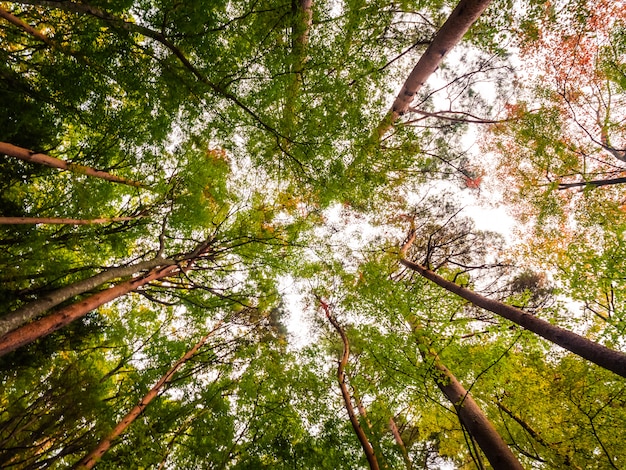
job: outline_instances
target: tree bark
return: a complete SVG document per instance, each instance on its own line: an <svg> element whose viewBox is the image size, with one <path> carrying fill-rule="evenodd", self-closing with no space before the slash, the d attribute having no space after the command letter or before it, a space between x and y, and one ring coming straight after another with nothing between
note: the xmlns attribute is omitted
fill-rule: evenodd
<svg viewBox="0 0 626 470"><path fill-rule="evenodd" d="M284 144L285 148L289 148L291 143L295 136L296 116L296 101L299 95L303 80L303 70L306 63L310 29L312 24L312 0L293 0L292 4L293 16L290 63L291 62L290 70L291 76L286 86L282 120L283 132L287 137L286 141Z"/></svg>
<svg viewBox="0 0 626 470"><path fill-rule="evenodd" d="M613 350L570 331L554 325L533 315L501 302L487 298L468 289L462 287L442 277L423 266L402 258L401 263L405 266L416 271L426 278L443 288L461 297L475 305L511 321L536 334L599 366L611 371L626 378L626 354Z"/></svg>
<svg viewBox="0 0 626 470"><path fill-rule="evenodd" d="M154 269L147 274L119 284L85 299L11 331L0 338L0 357L53 332L86 315L91 311L106 303L122 296L152 281L165 278L181 270L176 264Z"/></svg>
<svg viewBox="0 0 626 470"><path fill-rule="evenodd" d="M351 424L360 443L365 455L371 470L379 470L379 465L372 446L359 422L354 410L352 403L352 398L346 384L346 377L345 370L349 357L349 341L343 329L331 314L329 306L320 299L318 299L324 311L326 316L332 325L339 334L342 340L343 346L343 353L337 369L337 377L344 402Z"/></svg>
<svg viewBox="0 0 626 470"><path fill-rule="evenodd" d="M99 170L90 167L72 163L40 153L33 152L33 151L4 142L0 142L0 154L4 154L8 156L20 159L24 161L45 165L50 167L68 171L102 179L135 187L145 187L142 183L134 181Z"/></svg>
<svg viewBox="0 0 626 470"><path fill-rule="evenodd" d="M48 45L53 48L58 48L58 45L44 34L27 24L17 17L6 10L0 7L0 17L5 19L13 25L17 26L38 39L42 41Z"/></svg>
<svg viewBox="0 0 626 470"><path fill-rule="evenodd" d="M70 298L93 289L111 280L118 278L132 275L144 270L166 265L174 265L175 261L162 258L156 258L139 262L132 265L112 268L106 270L88 278L56 290L45 295L41 298L27 304L1 317L0 318L0 337L10 331L23 326L44 312Z"/></svg>
<svg viewBox="0 0 626 470"><path fill-rule="evenodd" d="M383 136L393 125L399 117L406 113L417 92L423 87L427 79L436 71L445 55L457 44L490 3L492 0L461 0L436 35L430 45L421 57L402 87L391 108L376 130L375 134L379 142Z"/></svg>
<svg viewBox="0 0 626 470"><path fill-rule="evenodd" d="M413 470L413 465L404 442L397 426L392 416L389 421L389 427L392 434L396 443L400 449L407 470Z"/></svg>
<svg viewBox="0 0 626 470"><path fill-rule="evenodd" d="M425 360L427 360L427 354L432 358L433 377L438 387L454 407L461 422L481 449L487 459L495 470L523 470L522 466L490 421L484 414L478 405L450 371L443 364L435 352L428 350L428 344L420 343L420 351Z"/></svg>
<svg viewBox="0 0 626 470"><path fill-rule="evenodd" d="M135 220L138 217L119 217L107 218L85 219L58 218L40 217L0 217L0 225L18 225L41 224L77 225L83 225L102 224Z"/></svg>
<svg viewBox="0 0 626 470"><path fill-rule="evenodd" d="M608 130L606 125L602 125L598 119L598 124L601 128L601 143L603 148L610 153L617 159L623 162L626 162L626 151L613 148L609 143Z"/></svg>
<svg viewBox="0 0 626 470"><path fill-rule="evenodd" d="M71 468L83 470L91 469L108 450L111 446L114 440L120 435L135 421L154 398L156 398L165 385L169 383L180 367L190 360L215 332L220 327L222 322L219 322L209 333L202 338L178 360L171 367L157 382L139 402L136 406L129 411L107 436L105 436L91 452Z"/></svg>
<svg viewBox="0 0 626 470"><path fill-rule="evenodd" d="M603 186L621 184L626 183L626 177L617 178L602 180L594 180L578 182L570 183L558 183L558 189L561 190L577 187L599 187Z"/></svg>

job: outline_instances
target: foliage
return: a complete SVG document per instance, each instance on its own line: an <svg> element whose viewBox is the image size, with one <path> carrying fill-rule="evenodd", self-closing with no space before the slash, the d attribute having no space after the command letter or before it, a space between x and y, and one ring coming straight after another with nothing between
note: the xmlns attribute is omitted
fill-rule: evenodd
<svg viewBox="0 0 626 470"><path fill-rule="evenodd" d="M624 468L624 381L444 291L397 263L406 232L416 234L407 255L450 279L616 349L624 351L626 194L617 180L626 172L624 113L626 29L624 2L573 0L555 2L496 0L415 97L411 108L379 139L374 138L397 90L457 3L444 0L352 0L308 3L304 1L240 0L209 5L203 2L109 0L92 3L32 0L0 3L0 141L142 182L136 188L1 156L0 217L130 218L96 225L0 225L0 316L112 268L160 258L178 266L175 273L108 302L62 329L0 358L0 467L5 468L68 468L81 460L200 337L216 331L103 456L97 468L318 469L363 469L368 464L346 415L334 371L344 345L320 310L320 298L327 302L351 343L346 380L362 425L382 468L488 468L480 449L438 387L443 378L433 359L442 362L469 392L526 468ZM520 228L503 236L478 229L463 209L470 200L490 197L499 188ZM145 270L80 291L50 311L56 312L120 283L146 275Z"/></svg>

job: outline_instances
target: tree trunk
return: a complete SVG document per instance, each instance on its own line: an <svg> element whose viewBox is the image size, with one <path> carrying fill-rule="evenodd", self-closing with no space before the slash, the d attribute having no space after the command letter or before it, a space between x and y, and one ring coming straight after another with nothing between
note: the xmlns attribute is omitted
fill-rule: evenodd
<svg viewBox="0 0 626 470"><path fill-rule="evenodd" d="M0 337L0 356L2 356L53 332L86 315L91 311L104 304L122 296L152 281L165 278L181 270L176 264L164 267L154 269L145 275L114 286L106 290L93 295L81 301L64 308L40 319L20 327Z"/></svg>
<svg viewBox="0 0 626 470"><path fill-rule="evenodd" d="M298 98L303 81L303 70L307 60L307 53L309 41L309 35L312 22L312 0L293 0L292 6L293 14L293 21L291 35L290 76L286 86L283 110L282 122L283 132L286 137L285 141L283 145L283 149L288 151L295 136L295 130L297 122L296 109L296 102Z"/></svg>
<svg viewBox="0 0 626 470"><path fill-rule="evenodd" d="M91 277L56 290L45 295L41 298L27 304L1 317L0 318L0 337L17 328L22 327L42 313L72 297L84 293L97 287L108 281L118 278L132 275L144 270L166 265L173 265L176 261L160 258L156 258L150 260L142 261L132 265L113 268L108 269Z"/></svg>
<svg viewBox="0 0 626 470"><path fill-rule="evenodd" d="M17 26L47 44L51 47L56 48L57 44L52 40L45 35L29 25L24 22L20 19L3 8L0 7L0 17L4 18L9 22L16 26Z"/></svg>
<svg viewBox="0 0 626 470"><path fill-rule="evenodd" d="M613 148L609 143L608 130L606 125L602 125L598 119L598 124L601 128L601 141L602 147L610 153L617 159L623 162L626 162L626 151ZM607 113L608 115L608 108Z"/></svg>
<svg viewBox="0 0 626 470"><path fill-rule="evenodd" d="M71 171L71 172L83 174L113 182L129 185L135 187L144 187L142 183L130 180L122 177L116 176L104 171L97 170L93 168L69 162L43 154L34 152L30 150L4 142L0 142L0 154L4 154L8 156L20 159L28 162L40 164L59 169Z"/></svg>
<svg viewBox="0 0 626 470"><path fill-rule="evenodd" d="M326 316L332 325L341 337L343 344L343 350L342 357L338 365L337 376L345 406L352 426L362 447L371 470L379 470L379 465L372 446L360 424L356 415L351 401L352 398L346 384L346 379L345 368L347 364L349 356L349 344L348 339L343 329L331 314L329 306L320 299L318 299L324 311Z"/></svg>
<svg viewBox="0 0 626 470"><path fill-rule="evenodd" d="M222 322L220 322L210 332L201 339L178 360L172 366L159 380L139 402L134 408L129 411L107 436L103 438L93 450L73 467L75 469L91 469L108 450L111 446L114 440L126 430L140 415L150 403L171 380L180 367L190 360L215 332L221 326Z"/></svg>
<svg viewBox="0 0 626 470"><path fill-rule="evenodd" d="M379 141L399 117L406 113L417 92L422 88L430 75L436 71L445 55L457 44L490 3L492 0L461 0L436 35L430 45L421 57L402 87L390 110L378 127L375 134Z"/></svg>
<svg viewBox="0 0 626 470"><path fill-rule="evenodd" d="M293 46L294 63L293 72L296 73L298 81L301 83L302 79L302 69L307 61L307 49L309 42L309 35L312 22L312 0L297 0L295 3L295 23L293 27Z"/></svg>
<svg viewBox="0 0 626 470"><path fill-rule="evenodd" d="M606 347L570 331L559 327L514 307L495 300L489 299L443 278L425 267L402 258L401 263L411 269L416 271L426 278L447 290L461 297L475 305L511 321L559 346L564 348L573 353L621 376L626 378L626 354ZM407 250L405 245L403 252Z"/></svg>
<svg viewBox="0 0 626 470"><path fill-rule="evenodd" d="M389 421L389 427L392 434L396 443L400 449L407 470L413 470L413 465L409 455L405 444L402 438L398 428L392 416Z"/></svg>
<svg viewBox="0 0 626 470"><path fill-rule="evenodd" d="M617 178L602 180L595 180L578 182L570 183L558 183L558 189L561 190L577 187L591 187L593 188L603 186L621 184L626 183L626 177Z"/></svg>
<svg viewBox="0 0 626 470"><path fill-rule="evenodd" d="M481 449L487 459L495 470L523 470L522 466L512 452L509 447L477 404L452 373L441 362L437 354L432 351L424 352L429 347L422 343L419 348L425 361L431 356L434 370L433 377L438 387L454 407L461 422Z"/></svg>
<svg viewBox="0 0 626 470"><path fill-rule="evenodd" d="M107 218L85 219L58 218L36 217L0 217L0 225L18 225L41 224L77 225L83 225L102 224L135 220L138 217L119 217Z"/></svg>

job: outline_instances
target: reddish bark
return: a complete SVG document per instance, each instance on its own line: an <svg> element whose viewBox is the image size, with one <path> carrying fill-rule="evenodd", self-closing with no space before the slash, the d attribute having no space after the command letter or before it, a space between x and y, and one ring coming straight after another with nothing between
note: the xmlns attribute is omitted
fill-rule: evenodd
<svg viewBox="0 0 626 470"><path fill-rule="evenodd" d="M24 22L23 21L6 10L0 7L0 17L2 17L14 25L18 27L52 47L57 47L57 45L49 38L45 35L29 25Z"/></svg>
<svg viewBox="0 0 626 470"><path fill-rule="evenodd" d="M99 170L90 167L72 163L40 153L33 152L33 151L4 142L0 142L0 153L29 162L45 165L51 167L102 179L113 182L129 185L135 187L143 187L142 183L134 181Z"/></svg>
<svg viewBox="0 0 626 470"><path fill-rule="evenodd" d="M156 258L139 262L132 265L110 268L103 271L95 275L51 292L44 295L40 298L29 303L0 317L0 337L8 332L24 325L46 311L73 297L84 293L114 279L136 274L144 270L157 268L155 267L175 264L174 260L169 260L161 258Z"/></svg>
<svg viewBox="0 0 626 470"><path fill-rule="evenodd" d="M81 301L64 308L16 329L0 337L0 356L2 356L53 332L86 315L91 311L106 303L122 296L152 281L165 278L181 270L177 265L172 265L154 269L145 275L130 280L93 295Z"/></svg>
<svg viewBox="0 0 626 470"><path fill-rule="evenodd" d="M343 351L341 359L338 365L337 376L344 403L352 426L362 447L371 470L379 470L379 465L372 446L360 424L354 410L351 395L346 384L346 379L345 368L348 362L349 356L349 341L342 327L331 314L329 306L320 299L318 299L323 310L326 316L332 325L339 334L342 340L343 346Z"/></svg>
<svg viewBox="0 0 626 470"><path fill-rule="evenodd" d="M91 469L108 450L112 445L114 440L126 430L140 415L150 403L171 380L180 367L190 360L215 332L220 327L221 322L199 341L178 360L172 366L157 382L139 402L134 408L129 411L107 436L103 438L93 450L73 467L75 469Z"/></svg>
<svg viewBox="0 0 626 470"><path fill-rule="evenodd" d="M402 264L419 273L426 278L447 290L461 297L475 305L511 321L559 346L564 348L573 353L621 376L626 378L626 354L613 350L570 331L554 325L533 315L501 302L487 298L447 280L423 266L401 258Z"/></svg>

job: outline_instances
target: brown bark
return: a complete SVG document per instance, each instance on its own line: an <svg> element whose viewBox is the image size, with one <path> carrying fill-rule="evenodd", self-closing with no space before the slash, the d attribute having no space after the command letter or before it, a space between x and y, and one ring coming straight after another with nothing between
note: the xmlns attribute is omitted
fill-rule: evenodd
<svg viewBox="0 0 626 470"><path fill-rule="evenodd" d="M51 47L58 48L58 46L55 42L39 31L29 25L3 8L0 8L0 17L4 18L11 23L16 26L22 29L33 36L42 41Z"/></svg>
<svg viewBox="0 0 626 470"><path fill-rule="evenodd" d="M392 416L389 421L389 427L392 434L396 443L400 449L407 470L413 470L413 465L404 442L397 426Z"/></svg>
<svg viewBox="0 0 626 470"><path fill-rule="evenodd" d="M346 384L346 379L345 368L348 362L349 356L349 341L342 327L331 314L329 306L319 298L319 300L326 316L332 325L339 334L342 340L343 346L343 353L337 369L337 377L344 402L345 407L349 417L352 426L363 450L371 470L379 470L379 465L372 446L360 424L354 410L352 403L352 398Z"/></svg>
<svg viewBox="0 0 626 470"><path fill-rule="evenodd" d="M481 449L487 459L495 470L523 470L523 468L506 443L469 393L464 388L456 378L445 366L440 360L437 354L429 350L427 345L422 343L419 348L425 360L430 356L434 370L433 377L438 387L454 407L461 422ZM424 350L428 350L427 354Z"/></svg>
<svg viewBox="0 0 626 470"><path fill-rule="evenodd" d="M181 270L177 265L173 265L154 269L145 275L134 278L91 296L85 299L18 328L0 337L0 356L2 356L53 332L86 315L91 311L106 303L122 296L152 281L165 278Z"/></svg>
<svg viewBox="0 0 626 470"><path fill-rule="evenodd" d="M156 258L139 262L132 265L112 268L106 270L88 278L77 282L49 293L38 299L0 317L0 337L6 334L10 331L23 326L44 312L70 298L96 288L104 283L117 278L133 275L147 269L151 269L161 266L175 264L175 261L161 258Z"/></svg>
<svg viewBox="0 0 626 470"><path fill-rule="evenodd" d="M18 225L41 224L77 225L83 225L102 224L135 220L138 217L119 217L107 218L85 219L58 218L40 217L0 217L0 225Z"/></svg>
<svg viewBox="0 0 626 470"><path fill-rule="evenodd" d="M475 305L511 321L559 346L564 348L573 353L621 376L626 378L626 354L613 350L570 331L554 325L533 315L501 302L487 298L470 290L449 281L423 266L402 258L401 263L411 269L416 271L426 278L443 288L461 297Z"/></svg>
<svg viewBox="0 0 626 470"><path fill-rule="evenodd" d="M461 0L436 35L430 45L421 57L406 80L387 115L379 125L375 133L378 140L389 130L399 117L406 113L416 94L424 85L427 79L436 71L445 55L457 44L490 3L492 0Z"/></svg>
<svg viewBox="0 0 626 470"><path fill-rule="evenodd" d="M4 142L0 142L0 153L29 162L45 165L50 167L68 171L102 179L113 182L129 185L135 187L144 187L142 183L134 181L99 170L90 167L72 163L40 153L33 152L33 151Z"/></svg>
<svg viewBox="0 0 626 470"><path fill-rule="evenodd" d="M570 183L558 183L558 189L561 190L577 187L589 187L593 188L598 187L610 185L614 185L626 183L626 177L617 178L602 180L594 180L578 182Z"/></svg>
<svg viewBox="0 0 626 470"><path fill-rule="evenodd" d="M154 398L156 398L165 385L169 383L180 367L190 360L215 332L221 326L221 322L202 338L178 360L171 367L157 382L139 402L134 408L129 411L107 436L104 437L93 450L73 467L75 469L91 469L108 450L112 445L114 440L119 436L135 421Z"/></svg>

